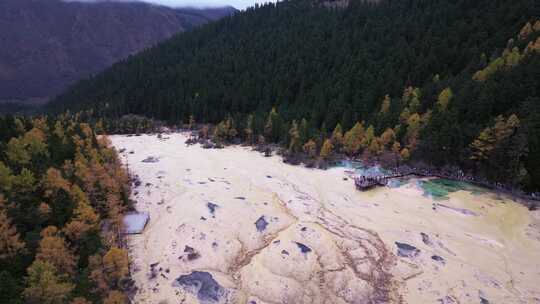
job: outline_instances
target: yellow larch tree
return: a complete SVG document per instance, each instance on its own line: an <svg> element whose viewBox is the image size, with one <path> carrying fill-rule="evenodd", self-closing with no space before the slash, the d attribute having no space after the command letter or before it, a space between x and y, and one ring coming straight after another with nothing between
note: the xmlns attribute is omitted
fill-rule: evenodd
<svg viewBox="0 0 540 304"><path fill-rule="evenodd" d="M73 299L70 303L71 304L91 304L93 303L89 301L84 298L80 297L77 297Z"/></svg>
<svg viewBox="0 0 540 304"><path fill-rule="evenodd" d="M77 205L74 211L74 215L71 220L67 223L63 229L63 231L70 241L77 241L84 237L89 231L97 231L99 223L99 217L91 205L87 197L77 185L74 185L70 192L71 196Z"/></svg>
<svg viewBox="0 0 540 304"><path fill-rule="evenodd" d="M0 259L10 258L13 257L22 251L25 247L25 243L21 240L16 228L11 222L10 218L8 217L7 212L5 206L5 202L2 196L0 196Z"/></svg>
<svg viewBox="0 0 540 304"><path fill-rule="evenodd" d="M441 111L445 111L448 107L451 100L453 96L453 93L450 87L447 87L438 95L437 104Z"/></svg>
<svg viewBox="0 0 540 304"><path fill-rule="evenodd" d="M315 157L317 152L317 146L316 142L312 139L308 140L303 146L303 151L311 157Z"/></svg>
<svg viewBox="0 0 540 304"><path fill-rule="evenodd" d="M114 290L110 292L104 300L103 303L106 304L126 304L128 303L128 299L127 298L122 292L115 290Z"/></svg>
<svg viewBox="0 0 540 304"><path fill-rule="evenodd" d="M338 123L334 129L332 133L331 140L333 145L337 147L340 147L343 143L343 130L341 124Z"/></svg>
<svg viewBox="0 0 540 304"><path fill-rule="evenodd" d="M390 109L391 102L390 101L390 97L388 94L384 96L382 103L381 102L380 114L388 114Z"/></svg>
<svg viewBox="0 0 540 304"><path fill-rule="evenodd" d="M361 142L364 140L365 132L363 124L358 121L350 130L345 133L343 140L343 148L346 153L351 156L357 154L359 151L361 146Z"/></svg>
<svg viewBox="0 0 540 304"><path fill-rule="evenodd" d="M37 249L36 260L49 263L54 266L57 271L61 274L74 274L76 263L76 257L71 250L70 250L63 237L59 235L57 227L50 226L43 229L41 233L42 238Z"/></svg>
<svg viewBox="0 0 540 304"><path fill-rule="evenodd" d="M28 287L22 292L27 304L61 304L66 302L71 292L74 288L74 285L70 283L62 281L55 268L52 264L46 261L39 260L35 260L32 265L28 268L27 273L28 273L27 282Z"/></svg>
<svg viewBox="0 0 540 304"><path fill-rule="evenodd" d="M300 146L301 148L302 144L300 140L300 131L297 123L296 120L293 120L291 127L289 131L290 140L289 147L289 152L294 153L296 153L300 151Z"/></svg>
<svg viewBox="0 0 540 304"><path fill-rule="evenodd" d="M326 139L324 142L320 152L320 157L325 160L328 159L333 152L334 146L332 143L333 142L329 139Z"/></svg>

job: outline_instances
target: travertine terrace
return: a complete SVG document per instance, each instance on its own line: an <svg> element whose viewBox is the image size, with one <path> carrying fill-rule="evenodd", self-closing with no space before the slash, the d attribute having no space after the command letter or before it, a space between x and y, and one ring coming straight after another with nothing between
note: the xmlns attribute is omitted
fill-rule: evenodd
<svg viewBox="0 0 540 304"><path fill-rule="evenodd" d="M206 150L197 145L185 146L186 134L177 133L158 137L154 135L132 136L112 136L111 139L131 173L140 177L141 185L133 189L137 210L149 212L151 219L143 234L130 236L128 242L132 265L131 270L138 289L134 299L136 303L375 303L538 303L540 299L540 249L539 216L509 198L489 192L478 194L462 191L451 193L446 201L436 201L424 195L415 178L396 188L381 188L363 193L356 191L344 168L318 170L284 164L278 156L266 158L246 147L230 147L220 150Z"/></svg>

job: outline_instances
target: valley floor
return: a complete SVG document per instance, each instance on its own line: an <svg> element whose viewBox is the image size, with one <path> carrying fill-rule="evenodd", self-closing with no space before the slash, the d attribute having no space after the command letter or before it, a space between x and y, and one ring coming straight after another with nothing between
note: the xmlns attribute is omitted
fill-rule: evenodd
<svg viewBox="0 0 540 304"><path fill-rule="evenodd" d="M246 147L228 147L222 150L204 150L199 145L185 146L186 134L176 133L159 138L154 135L110 137L132 174L140 178L141 182L132 195L138 211L150 212L150 221L144 232L128 238L132 275L138 287L136 303L405 303L540 303L540 215L505 197L490 192L474 193L463 191L453 192L443 201L424 196L418 180L412 178L398 188L381 188L363 193L356 191L344 168L333 168L325 171L284 164L278 156L266 158Z"/></svg>

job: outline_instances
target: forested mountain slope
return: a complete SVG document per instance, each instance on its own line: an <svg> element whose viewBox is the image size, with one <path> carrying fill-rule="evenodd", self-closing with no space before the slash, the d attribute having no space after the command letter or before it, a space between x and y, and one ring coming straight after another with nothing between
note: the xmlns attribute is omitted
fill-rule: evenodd
<svg viewBox="0 0 540 304"><path fill-rule="evenodd" d="M540 181L537 170L540 159L540 129L538 124L540 56L537 52L540 4L535 0L499 1L440 0L428 1L414 0L370 2L352 1L345 8L331 9L311 1L297 0L267 5L247 11L181 35L114 66L98 76L79 82L51 103L50 110L92 109L95 117L117 117L131 113L167 120L172 123L187 122L192 114L195 121L215 123L225 120L220 126L252 141L260 135L268 142L281 142L293 152L300 151L309 142L308 150L321 150L326 139L331 139L332 148L353 156L362 154L380 157L387 152L405 159L421 160L435 166L458 166L497 181L538 189Z"/></svg>
<svg viewBox="0 0 540 304"><path fill-rule="evenodd" d="M143 3L110 1L94 3L66 2L59 0L1 0L0 6L0 101L12 101L43 102L64 90L67 86L80 79L102 70L117 61L155 44L177 33L230 14L235 10L231 7L216 9L175 9Z"/></svg>

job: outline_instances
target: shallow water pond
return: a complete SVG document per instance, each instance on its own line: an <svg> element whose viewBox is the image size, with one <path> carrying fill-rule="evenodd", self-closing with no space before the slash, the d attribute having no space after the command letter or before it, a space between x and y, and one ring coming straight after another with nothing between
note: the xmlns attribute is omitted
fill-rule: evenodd
<svg viewBox="0 0 540 304"><path fill-rule="evenodd" d="M383 175L389 173L389 171L385 169L378 165L374 166L366 166L363 162L354 160L341 160L335 164L335 167L340 167L354 170L356 175L370 176L374 176Z"/></svg>
<svg viewBox="0 0 540 304"><path fill-rule="evenodd" d="M432 198L436 200L441 200L448 199L448 194L454 192L462 190L470 192L474 194L478 194L485 193L487 190L482 188L466 182L449 180L447 179L437 178L435 179L427 180L423 180L419 181L419 186L424 190L424 195Z"/></svg>

